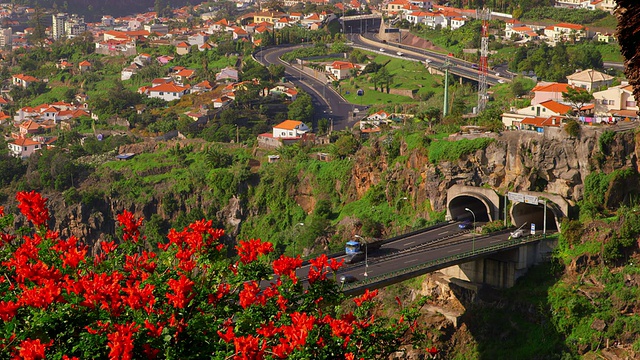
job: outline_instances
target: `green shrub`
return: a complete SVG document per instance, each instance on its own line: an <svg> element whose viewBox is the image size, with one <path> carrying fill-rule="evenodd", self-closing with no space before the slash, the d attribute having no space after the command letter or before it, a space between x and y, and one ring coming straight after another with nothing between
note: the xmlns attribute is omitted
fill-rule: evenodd
<svg viewBox="0 0 640 360"><path fill-rule="evenodd" d="M610 130L605 130L600 136L598 140L599 148L600 152L604 154L608 154L609 152L609 147L615 138L615 132L614 132Z"/></svg>
<svg viewBox="0 0 640 360"><path fill-rule="evenodd" d="M429 158L432 163L438 163L442 161L454 161L464 156L485 148L495 141L493 138L478 138L474 139L464 139L456 141L449 141L443 140L431 142L429 146Z"/></svg>

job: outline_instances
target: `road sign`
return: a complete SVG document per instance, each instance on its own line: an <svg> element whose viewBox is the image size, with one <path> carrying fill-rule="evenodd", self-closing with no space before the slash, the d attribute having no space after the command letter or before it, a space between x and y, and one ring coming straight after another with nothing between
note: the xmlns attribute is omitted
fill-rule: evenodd
<svg viewBox="0 0 640 360"><path fill-rule="evenodd" d="M528 204L538 205L538 197L536 196L528 195L524 195L524 202Z"/></svg>
<svg viewBox="0 0 640 360"><path fill-rule="evenodd" d="M524 202L524 195L519 193L509 192L508 193L508 198L510 201L517 202Z"/></svg>
<svg viewBox="0 0 640 360"><path fill-rule="evenodd" d="M531 235L535 235L536 234L535 223L531 223Z"/></svg>

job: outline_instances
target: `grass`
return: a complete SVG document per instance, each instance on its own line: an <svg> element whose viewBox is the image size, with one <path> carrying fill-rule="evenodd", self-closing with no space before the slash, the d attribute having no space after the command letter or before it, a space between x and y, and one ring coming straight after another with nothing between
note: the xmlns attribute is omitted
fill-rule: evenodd
<svg viewBox="0 0 640 360"><path fill-rule="evenodd" d="M379 64L384 64L387 69L394 77L390 89L414 90L414 96L431 92L435 94L439 94L443 93L442 80L442 76L433 76L428 73L422 63L406 60L394 58L384 55L377 55L369 52L369 55L374 56L373 61ZM343 80L341 84L342 92L347 101L357 104L367 105L382 104L405 103L416 102L417 100L407 96L388 94L385 92L373 90L373 82L370 81L370 74L365 74L350 80ZM364 96L357 96L357 89L364 89ZM345 93L349 90L349 94Z"/></svg>

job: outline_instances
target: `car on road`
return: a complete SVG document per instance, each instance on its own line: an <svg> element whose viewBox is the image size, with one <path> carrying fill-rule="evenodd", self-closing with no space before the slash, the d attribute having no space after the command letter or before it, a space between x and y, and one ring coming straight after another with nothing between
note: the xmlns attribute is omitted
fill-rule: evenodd
<svg viewBox="0 0 640 360"><path fill-rule="evenodd" d="M425 62L426 63L428 64L432 62L432 60L428 59L426 59Z"/></svg>
<svg viewBox="0 0 640 360"><path fill-rule="evenodd" d="M405 54L402 52L398 51L397 54L398 56L402 56Z"/></svg>
<svg viewBox="0 0 640 360"><path fill-rule="evenodd" d="M501 79L500 80L499 78L498 83L503 84L505 83L505 81Z"/></svg>
<svg viewBox="0 0 640 360"><path fill-rule="evenodd" d="M343 284L348 283L352 283L358 281L358 280L355 276L351 275L342 275L340 278L340 282Z"/></svg>
<svg viewBox="0 0 640 360"><path fill-rule="evenodd" d="M380 48L379 51L381 52L385 52L385 49L384 48Z"/></svg>
<svg viewBox="0 0 640 360"><path fill-rule="evenodd" d="M453 57L454 57L454 54L452 53L448 53L448 55L446 56Z"/></svg>
<svg viewBox="0 0 640 360"><path fill-rule="evenodd" d="M524 235L524 231L520 229L519 229L515 231L510 233L509 239L513 239L522 237Z"/></svg>
<svg viewBox="0 0 640 360"><path fill-rule="evenodd" d="M471 221L469 220L464 220L458 225L460 229L471 229L473 225Z"/></svg>

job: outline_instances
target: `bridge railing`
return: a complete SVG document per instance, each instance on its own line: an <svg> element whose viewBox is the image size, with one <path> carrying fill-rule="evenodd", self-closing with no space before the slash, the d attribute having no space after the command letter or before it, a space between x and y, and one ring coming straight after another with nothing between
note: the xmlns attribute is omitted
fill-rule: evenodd
<svg viewBox="0 0 640 360"><path fill-rule="evenodd" d="M519 246L525 244L541 240L546 235L540 234L522 238L512 239L506 242L461 253L444 257L413 266L387 273L371 277L355 282L343 285L342 289L346 292L350 292L360 288L364 288L372 284L422 271L429 268L440 266L450 263L455 263L468 258L478 257L481 255Z"/></svg>

